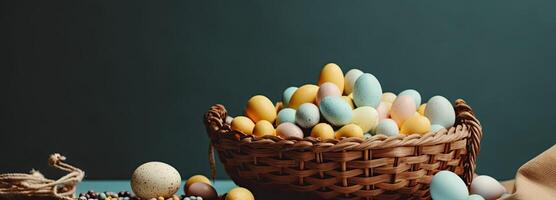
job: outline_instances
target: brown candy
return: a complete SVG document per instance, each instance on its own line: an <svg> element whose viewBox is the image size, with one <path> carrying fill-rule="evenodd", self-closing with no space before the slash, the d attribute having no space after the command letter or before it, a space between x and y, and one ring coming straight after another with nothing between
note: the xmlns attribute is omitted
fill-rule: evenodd
<svg viewBox="0 0 556 200"><path fill-rule="evenodd" d="M198 182L190 185L185 192L187 196L199 196L203 198L203 200L218 200L218 195L216 191L211 185L202 182Z"/></svg>

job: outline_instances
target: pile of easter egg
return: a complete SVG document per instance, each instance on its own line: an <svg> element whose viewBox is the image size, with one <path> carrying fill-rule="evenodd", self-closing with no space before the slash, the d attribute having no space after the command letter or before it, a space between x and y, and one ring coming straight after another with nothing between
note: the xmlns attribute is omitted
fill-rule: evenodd
<svg viewBox="0 0 556 200"><path fill-rule="evenodd" d="M185 195L178 197L176 194L180 187L181 183L181 177L178 171L173 167L165 163L159 162L149 162L139 166L134 172L131 178L131 187L134 193L134 199L153 200L254 200L253 194L247 189L240 187L233 188L225 194L221 196L218 195L210 180L204 176L200 175L196 175L189 178L183 187Z"/></svg>
<svg viewBox="0 0 556 200"><path fill-rule="evenodd" d="M378 134L393 136L398 135L423 134L454 126L455 112L451 102L442 96L434 96L422 105L420 93L413 89L404 90L397 95L391 92L383 92L382 86L375 76L357 69L351 69L345 74L337 64L329 63L322 68L317 84L306 84L299 87L289 87L283 92L281 101L275 104L269 99L262 95L253 96L248 100L244 116L229 117L225 120L230 123L233 130L258 137L273 135L283 138L301 138L309 136L323 140L354 137L363 138Z"/></svg>
<svg viewBox="0 0 556 200"><path fill-rule="evenodd" d="M471 183L469 190L463 180L456 174L450 171L440 171L433 176L430 186L430 192L433 200L494 200L507 195L505 187L500 184L497 180L489 176L485 175L476 176Z"/></svg>

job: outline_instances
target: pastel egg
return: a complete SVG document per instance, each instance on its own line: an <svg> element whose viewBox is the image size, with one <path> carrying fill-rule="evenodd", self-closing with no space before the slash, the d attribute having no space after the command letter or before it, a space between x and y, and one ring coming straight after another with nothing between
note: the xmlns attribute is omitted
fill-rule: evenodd
<svg viewBox="0 0 556 200"><path fill-rule="evenodd" d="M383 119L385 120L381 120L377 126L376 130L376 134L381 134L389 136L395 136L399 134L399 129L396 122L394 120L390 119Z"/></svg>
<svg viewBox="0 0 556 200"><path fill-rule="evenodd" d="M321 140L332 139L333 139L335 134L333 129L329 124L325 123L319 123L312 128L311 132L311 136L316 138L320 138Z"/></svg>
<svg viewBox="0 0 556 200"><path fill-rule="evenodd" d="M380 102L382 94L382 89L380 84L376 77L368 73L363 73L356 81L353 90L353 98L354 102L357 107L368 106L372 106L370 107L376 108Z"/></svg>
<svg viewBox="0 0 556 200"><path fill-rule="evenodd" d="M296 125L292 123L286 122L281 124L276 128L276 135L284 139L287 139L291 137L302 138L303 138L303 131Z"/></svg>
<svg viewBox="0 0 556 200"><path fill-rule="evenodd" d="M376 109L378 114L379 120L380 121L389 118L389 114L392 104L393 103L385 102L383 101L382 103L381 101Z"/></svg>
<svg viewBox="0 0 556 200"><path fill-rule="evenodd" d="M445 98L441 96L435 96L428 100L425 110L425 116L430 119L431 123L440 125L446 128L452 127L455 122L455 112L453 107L451 103Z"/></svg>
<svg viewBox="0 0 556 200"><path fill-rule="evenodd" d="M432 199L439 200L466 200L469 195L466 184L463 181L458 175L450 171L440 171L434 175L430 184L430 191Z"/></svg>
<svg viewBox="0 0 556 200"><path fill-rule="evenodd" d="M431 127L431 132L437 132L442 129L444 129L444 127L440 125L434 124L432 124Z"/></svg>
<svg viewBox="0 0 556 200"><path fill-rule="evenodd" d="M425 103L426 104L422 104L418 107L417 111L419 114L424 116L426 114L424 114L426 107L427 104Z"/></svg>
<svg viewBox="0 0 556 200"><path fill-rule="evenodd" d="M279 111L277 116L276 123L278 125L285 122L295 123L296 114L296 110L295 110L291 108L285 108Z"/></svg>
<svg viewBox="0 0 556 200"><path fill-rule="evenodd" d="M485 200L482 196L475 194L471 194L473 195L468 196L467 200Z"/></svg>
<svg viewBox="0 0 556 200"><path fill-rule="evenodd" d="M344 89L344 75L341 69L337 64L333 63L329 63L324 66L320 73L318 84L319 86L326 82L331 82L337 86L340 92L341 95Z"/></svg>
<svg viewBox="0 0 556 200"><path fill-rule="evenodd" d="M381 99L382 102L386 102L393 103L397 96L394 93L390 92L386 92L382 94Z"/></svg>
<svg viewBox="0 0 556 200"><path fill-rule="evenodd" d="M353 110L355 107L353 103L353 100L348 96L342 96L342 98Z"/></svg>
<svg viewBox="0 0 556 200"><path fill-rule="evenodd" d="M225 200L255 200L255 199L252 193L248 190L244 188L240 187L235 187L237 188L234 188L227 193Z"/></svg>
<svg viewBox="0 0 556 200"><path fill-rule="evenodd" d="M320 117L319 108L315 105L311 103L305 103L301 105L300 105L297 111L296 112L295 118L295 122L300 126L304 128L310 128L317 124L320 120Z"/></svg>
<svg viewBox="0 0 556 200"><path fill-rule="evenodd" d="M318 91L316 101L317 105L319 105L321 100L325 97L328 96L341 96L341 95L340 91L336 85L330 82L326 82L322 84L321 84Z"/></svg>
<svg viewBox="0 0 556 200"><path fill-rule="evenodd" d="M405 120L412 116L416 113L416 106L415 106L413 98L410 96L398 96L391 106L390 113L392 119L397 122L398 126L401 126Z"/></svg>
<svg viewBox="0 0 556 200"><path fill-rule="evenodd" d="M319 88L318 86L310 84L306 84L298 88L293 94L289 102L288 107L295 109L297 109L301 104L306 103L311 103L315 102L316 98Z"/></svg>
<svg viewBox="0 0 556 200"><path fill-rule="evenodd" d="M403 91L398 94L398 98L400 96L410 96L412 97L414 101L414 105L417 106L421 105L421 96L418 91L417 91L413 89L408 89ZM418 107L414 108L417 109L417 108Z"/></svg>
<svg viewBox="0 0 556 200"><path fill-rule="evenodd" d="M188 178L184 187L184 192L188 189L191 184L198 182L202 182L207 184L212 185L210 180L206 177L202 175L193 175L195 176L191 176L189 179Z"/></svg>
<svg viewBox="0 0 556 200"><path fill-rule="evenodd" d="M329 96L324 98L321 102L320 106L320 110L324 118L333 125L337 126L341 126L350 123L352 120L353 115L351 107L341 98L343 97L335 96Z"/></svg>
<svg viewBox="0 0 556 200"><path fill-rule="evenodd" d="M159 162L149 162L139 166L132 175L131 180L131 187L133 191L138 197L146 199L155 198L160 196L166 198L172 197L178 190L180 186L181 182L181 178L179 172L173 167L165 163Z"/></svg>
<svg viewBox="0 0 556 200"><path fill-rule="evenodd" d="M424 134L430 132L431 128L430 122L429 119L421 115L417 114L407 119L402 125L400 133L403 134L407 135L414 134Z"/></svg>
<svg viewBox="0 0 556 200"><path fill-rule="evenodd" d="M296 87L290 87L286 88L283 92L282 99L283 104L286 106L288 106L292 96L294 93L298 88Z"/></svg>
<svg viewBox="0 0 556 200"><path fill-rule="evenodd" d="M361 70L357 69L351 69L345 74L344 89L344 94L349 94L353 92L353 88L356 81L363 73Z"/></svg>
<svg viewBox="0 0 556 200"><path fill-rule="evenodd" d="M364 134L362 129L358 126L354 124L347 124L339 129L335 134L335 138L337 139L341 139L343 137L349 138L350 137L355 137L359 138L364 139Z"/></svg>
<svg viewBox="0 0 556 200"><path fill-rule="evenodd" d="M254 128L253 131L253 135L260 137L266 135L276 135L274 127L269 121L263 120L261 120L256 123Z"/></svg>
<svg viewBox="0 0 556 200"><path fill-rule="evenodd" d="M261 95L257 95L252 97L248 100L245 112L246 116L250 118L255 122L257 122L260 120L266 120L270 122L274 122L277 114L276 113L276 108L274 104L266 97Z"/></svg>
<svg viewBox="0 0 556 200"><path fill-rule="evenodd" d="M481 175L474 178L470 186L470 192L473 194L477 194L483 197L484 199L489 200L497 199L503 195L506 191L505 187L504 187L495 179L489 176L483 175Z"/></svg>
<svg viewBox="0 0 556 200"><path fill-rule="evenodd" d="M238 131L243 133L246 134L252 134L252 132L255 126L255 123L250 119L244 116L238 116L232 119L231 126L232 130Z"/></svg>
<svg viewBox="0 0 556 200"><path fill-rule="evenodd" d="M359 126L363 131L365 133L375 129L378 124L379 120L378 113L373 107L367 106L362 106L364 107L359 107L354 110L353 111L353 116L352 123Z"/></svg>

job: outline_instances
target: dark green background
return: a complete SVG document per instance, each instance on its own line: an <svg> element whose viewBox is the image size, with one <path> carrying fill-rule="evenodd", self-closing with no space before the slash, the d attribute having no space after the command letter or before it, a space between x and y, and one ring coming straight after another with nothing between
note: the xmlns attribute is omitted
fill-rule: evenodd
<svg viewBox="0 0 556 200"><path fill-rule="evenodd" d="M321 67L328 62L337 62L345 71L355 67L374 74L380 80L384 90L398 92L407 88L416 88L426 99L439 94L451 99L464 98L473 106L484 126L484 134L477 172L501 179L511 179L520 165L556 143L554 116L556 112L556 1L501 1L282 1L202 1L3 1L1 5L1 72L0 142L1 152L0 171L26 171L32 168L46 169L46 156L52 152L60 152L68 156L71 162L84 169L90 179L128 179L135 167L144 162L154 160L164 161L178 168L184 177L199 173L208 174L207 153L207 139L201 119L205 111L214 103L224 103L233 114L240 114L247 99L254 94L264 94L276 101L285 87L315 82Z"/></svg>

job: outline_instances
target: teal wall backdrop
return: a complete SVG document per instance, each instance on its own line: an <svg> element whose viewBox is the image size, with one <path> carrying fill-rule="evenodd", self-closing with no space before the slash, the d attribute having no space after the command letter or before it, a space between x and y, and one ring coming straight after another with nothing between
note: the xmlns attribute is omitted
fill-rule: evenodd
<svg viewBox="0 0 556 200"><path fill-rule="evenodd" d="M224 103L234 115L241 114L246 101L252 95L263 94L277 101L284 88L316 81L320 69L326 62L337 62L345 71L355 67L374 74L381 82L385 90L397 92L409 88L418 89L426 99L439 94L451 99L464 98L473 106L484 126L484 136L478 163L478 173L491 175L499 179L511 179L519 166L556 143L555 125L556 103L556 1L546 0L444 1L211 1L2 1L0 8L1 90L0 124L1 172L47 168L46 159L50 152L59 152L68 156L71 162L86 170L88 179L127 179L138 164L154 160L164 161L178 168L184 177L199 173L208 174L207 151L208 140L202 122L203 113L214 103ZM219 177L226 177L220 167Z"/></svg>

